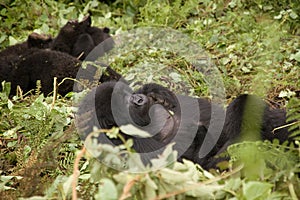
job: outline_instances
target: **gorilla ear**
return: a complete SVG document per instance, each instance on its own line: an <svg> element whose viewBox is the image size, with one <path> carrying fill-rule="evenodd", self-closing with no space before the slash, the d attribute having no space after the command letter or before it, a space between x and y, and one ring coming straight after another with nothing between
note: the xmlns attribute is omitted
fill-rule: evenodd
<svg viewBox="0 0 300 200"><path fill-rule="evenodd" d="M80 23L86 25L88 27L92 26L91 25L91 17L92 16L88 15L87 16L86 15Z"/></svg>
<svg viewBox="0 0 300 200"><path fill-rule="evenodd" d="M110 31L111 30L107 27L104 27L103 30L103 32L108 34Z"/></svg>

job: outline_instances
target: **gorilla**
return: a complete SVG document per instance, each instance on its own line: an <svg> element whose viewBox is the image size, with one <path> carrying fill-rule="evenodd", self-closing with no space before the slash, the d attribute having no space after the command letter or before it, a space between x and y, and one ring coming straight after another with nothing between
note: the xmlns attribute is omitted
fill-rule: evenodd
<svg viewBox="0 0 300 200"><path fill-rule="evenodd" d="M109 29L105 28L101 29L96 27L91 27L91 17L87 16L80 22L71 19L65 26L61 28L58 35L54 39L49 36L48 37L34 33L29 36L26 42L9 47L0 53L0 81L5 80L12 83L11 95L15 95L17 84L26 92L32 89L36 88L36 81L41 79L42 85L41 91L47 94L53 91L53 78L57 77L59 82L63 80L67 77L75 79L81 64L80 60L83 60L96 45L106 40L94 54L90 59L96 59L96 58L112 48L114 43L109 34ZM70 80L65 80L64 83L59 86L59 92L62 96L73 90L73 82ZM89 71L95 72L97 69L89 65ZM109 80L114 76L103 76L104 79ZM76 57L80 57L79 61ZM116 77L118 74L114 74Z"/></svg>
<svg viewBox="0 0 300 200"><path fill-rule="evenodd" d="M54 91L53 80L56 76L58 85L57 90L58 94L64 96L71 91L78 92L82 91L82 87L79 88L80 84L75 84L74 88L74 80L81 81L85 80L89 83L96 82L105 82L115 80L119 80L121 77L121 75L113 70L108 66L97 62L92 65L88 63L83 70L81 61L65 53L46 49L47 50L42 50L31 52L33 53L22 58L18 64L17 68L12 72L12 79L15 80L11 82L11 94L12 96L16 94L16 89L19 84L23 92L27 92L31 90L36 88L36 84L37 80L41 80L41 86L40 91L46 95L47 95ZM100 80L96 78L92 79L98 70L102 72ZM80 69L82 75L78 76L77 74Z"/></svg>
<svg viewBox="0 0 300 200"><path fill-rule="evenodd" d="M11 82L15 80L11 77L13 72L17 67L20 60L23 56L29 55L33 52L39 49L44 49L49 48L52 42L52 38L49 36L44 35L35 33L31 33L33 34L30 34L25 42L11 46L4 50L0 52L0 83L4 80Z"/></svg>
<svg viewBox="0 0 300 200"><path fill-rule="evenodd" d="M57 36L52 43L51 48L53 50L64 52L75 57L79 58L80 60L84 60L89 53L99 44L107 39L112 37L109 35L110 29L106 27L101 29L101 28L91 26L91 18L88 14L80 23L76 20L72 20L68 21L66 25L61 28ZM110 43L104 43L103 47L105 52L109 51L113 47L113 43L112 39Z"/></svg>
<svg viewBox="0 0 300 200"><path fill-rule="evenodd" d="M50 94L53 90L53 81L54 77L57 77L57 82L60 83L66 77L75 79L77 72L81 66L81 62L77 59L65 53L57 51L45 50L39 50L34 52L21 58L16 68L12 73L11 90L11 95L15 95L18 84L25 93L31 90L36 88L36 84L37 80L41 80L41 91L45 94ZM58 87L58 94L64 95L73 90L74 81L67 79Z"/></svg>
<svg viewBox="0 0 300 200"><path fill-rule="evenodd" d="M224 127L222 123L221 133L220 137L214 129L209 127L222 122L225 110L221 107L203 98L195 98L187 96L177 95L166 88L160 85L152 83L143 85L141 88L133 92L125 83L112 81L103 83L86 96L79 107L76 119L78 127L84 139L92 131L92 127L96 126L101 129L107 129L128 124L132 125L148 132L149 136L145 138L138 136L129 135L128 133L120 132L125 139L133 138L133 149L139 153L143 153L143 161L147 164L151 158L153 158L163 151L166 144L176 142L174 148L178 153L178 160L180 161L184 158L199 164L205 169L216 168L218 163L223 160L228 160L228 157L217 157L232 143L243 140L269 140L278 139L281 143L287 140L291 141L288 130L285 128L277 130L273 133L274 128L285 125L285 111L278 109L272 109L261 99L253 95L242 95L238 97L230 104L226 110L226 115ZM105 134L100 134L98 141L102 143L110 143L115 145L122 144L121 140L115 139L108 139ZM201 155L201 148L204 144L204 140L211 147L206 155ZM150 157L145 158L145 153Z"/></svg>
<svg viewBox="0 0 300 200"><path fill-rule="evenodd" d="M92 90L84 99L78 109L77 117L78 127L84 139L92 131L92 127L96 126L101 129L108 129L119 126L130 124L150 134L148 137L134 136L121 132L122 136L126 139L133 138L133 149L138 153L143 153L142 159L147 165L151 158L155 158L158 154L162 153L166 145L175 142L174 148L179 154L178 160L187 159L194 161L196 163L203 163L211 153L202 157L199 156L200 148L206 136L215 133L209 129L210 123L212 117L217 121L221 118L225 111L218 105L214 105L204 98L196 98L175 94L163 86L154 83L146 84L135 92L132 91L127 84L121 81L111 81L100 84L97 88ZM98 140L102 143L111 143L115 145L123 143L117 139L109 140L104 134L100 134ZM211 135L208 140L212 143L217 142L215 138ZM216 146L212 148L211 152L216 152L220 149ZM212 116L212 105L216 107L214 116Z"/></svg>

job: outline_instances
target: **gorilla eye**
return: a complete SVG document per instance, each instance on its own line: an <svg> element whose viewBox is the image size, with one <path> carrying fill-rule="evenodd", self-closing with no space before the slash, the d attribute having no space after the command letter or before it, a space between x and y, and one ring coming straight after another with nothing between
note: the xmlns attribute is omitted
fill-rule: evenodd
<svg viewBox="0 0 300 200"><path fill-rule="evenodd" d="M140 99L137 101L139 104L143 102L143 101L144 100Z"/></svg>

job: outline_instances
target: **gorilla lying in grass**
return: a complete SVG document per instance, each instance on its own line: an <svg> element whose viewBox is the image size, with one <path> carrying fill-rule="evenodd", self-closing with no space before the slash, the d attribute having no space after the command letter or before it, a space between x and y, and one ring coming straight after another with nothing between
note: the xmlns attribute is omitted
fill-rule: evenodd
<svg viewBox="0 0 300 200"><path fill-rule="evenodd" d="M49 36L42 35L35 33L33 33L28 36L28 38L25 42L9 47L6 49L0 52L0 79L1 83L4 79L5 80L9 82L13 82L15 80L11 77L15 69L18 68L18 64L21 58L25 56L29 55L34 51L38 50L39 49L44 49L49 48L52 42L52 38Z"/></svg>
<svg viewBox="0 0 300 200"><path fill-rule="evenodd" d="M288 140L289 133L286 128L278 130L273 133L272 130L277 127L285 124L285 111L277 109L271 109L263 100L251 95L241 95L230 104L226 112L226 117L224 127L222 121L225 111L220 107L211 103L207 99L189 97L175 94L166 88L156 84L147 84L134 92L126 84L120 82L109 82L103 83L86 96L79 108L77 121L84 138L91 132L94 126L103 129L109 129L115 126L120 126L130 124L148 132L151 136L144 138L137 136L133 136L123 132L121 133L125 139L133 138L133 148L139 153L143 153L142 158L145 163L156 156L161 153L166 145L171 142L176 142L174 149L178 151L178 160L185 158L199 164L205 169L214 168L220 159L214 157L222 152L231 144L237 141L247 135L246 130L255 135L255 131L259 133L258 136L250 137L250 139L261 139L272 140L276 138L281 142ZM102 143L123 144L119 139L108 139L105 134L100 134L98 140ZM201 149L204 144L212 145L207 154L201 153ZM248 113L254 114L248 118ZM255 120L251 120L254 116ZM217 123L221 123L219 127Z"/></svg>
<svg viewBox="0 0 300 200"><path fill-rule="evenodd" d="M114 43L109 34L109 29L105 28L101 29L96 27L91 27L91 17L87 16L80 22L73 20L69 21L60 31L56 38L47 37L34 33L29 36L26 42L9 47L0 53L0 82L5 81L12 83L11 95L15 95L17 84L25 92L36 88L36 81L41 80L42 86L41 91L48 95L53 89L53 81L54 77L58 77L58 82L60 82L65 78L75 79L81 64L80 60L82 60L88 55L93 48L105 40L107 40L97 49L99 53L94 57L103 55L103 53L108 51L112 48ZM64 95L73 90L73 81L67 80L59 87L59 94ZM76 57L80 57L79 61ZM95 69L90 70L95 71Z"/></svg>

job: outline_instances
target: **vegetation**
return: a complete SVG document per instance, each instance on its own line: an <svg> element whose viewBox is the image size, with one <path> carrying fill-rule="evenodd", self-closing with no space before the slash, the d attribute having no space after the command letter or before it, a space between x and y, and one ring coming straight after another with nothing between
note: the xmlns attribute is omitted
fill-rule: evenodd
<svg viewBox="0 0 300 200"><path fill-rule="evenodd" d="M295 144L290 145L266 142L244 142L231 145L227 152L232 158L229 164L224 164L230 169L226 172L214 171L207 172L190 161L176 162L164 168L143 173L131 173L138 166L144 167L133 153L128 153L128 164L124 167L120 153L125 149L130 149L132 144L129 140L119 147L98 146L89 138L84 142L89 142L96 150L87 152L77 133L74 123L75 104L82 95L71 93L64 97L45 96L39 92L40 83L33 95L16 96L9 100L10 84L3 82L0 98L0 196L5 199L93 199L243 199L247 200L262 199L300 199L299 175L300 161L299 135ZM292 0L275 1L259 0L250 1L244 0L213 1L205 0L151 0L118 1L102 3L95 0L55 1L4 0L0 5L0 39L1 49L25 40L30 32L36 32L56 35L60 27L70 19L80 19L92 12L93 25L101 27L110 27L114 36L142 27L171 28L185 34L198 44L213 61L222 78L228 103L240 93L254 93L262 97L274 107L286 108L289 114L288 121L292 121L290 128L294 135L300 134L300 22L300 3ZM174 52L167 51L151 47L139 50L129 47L112 61L111 66L123 74L127 74L127 78L139 81L154 81L170 87L175 92L201 96L211 96L206 77L198 71L184 58ZM159 159L152 161L163 163L176 157L170 146ZM106 164L98 162L90 154L99 153L99 147ZM110 137L119 137L117 128L107 132Z"/></svg>

